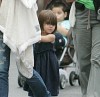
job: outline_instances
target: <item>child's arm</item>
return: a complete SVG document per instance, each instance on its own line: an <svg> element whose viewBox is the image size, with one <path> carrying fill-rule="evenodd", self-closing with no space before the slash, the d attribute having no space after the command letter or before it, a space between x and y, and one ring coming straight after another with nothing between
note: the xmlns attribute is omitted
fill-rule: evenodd
<svg viewBox="0 0 100 97"><path fill-rule="evenodd" d="M49 35L41 36L41 42L54 42L55 40L55 35L53 34L47 34Z"/></svg>
<svg viewBox="0 0 100 97"><path fill-rule="evenodd" d="M66 36L68 36L68 29L65 28L59 25L57 25L57 31L63 35Z"/></svg>

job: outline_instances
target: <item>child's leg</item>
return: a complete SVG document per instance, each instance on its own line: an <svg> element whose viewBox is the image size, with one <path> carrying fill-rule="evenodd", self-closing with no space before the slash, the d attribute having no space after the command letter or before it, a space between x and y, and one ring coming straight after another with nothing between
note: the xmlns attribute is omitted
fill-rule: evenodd
<svg viewBox="0 0 100 97"><path fill-rule="evenodd" d="M29 86L30 90L31 90L33 95L35 96L33 97L51 97L50 93L47 89L42 79L38 73L34 70L33 69L33 74L32 78L28 79L26 79L26 81Z"/></svg>

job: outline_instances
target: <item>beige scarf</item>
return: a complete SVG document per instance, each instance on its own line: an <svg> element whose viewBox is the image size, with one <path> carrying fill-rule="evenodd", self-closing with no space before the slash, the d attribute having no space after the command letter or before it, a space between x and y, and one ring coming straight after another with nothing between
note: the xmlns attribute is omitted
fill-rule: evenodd
<svg viewBox="0 0 100 97"><path fill-rule="evenodd" d="M33 48L32 44L33 44L39 41L41 38L40 28L37 16L37 9L36 0L7 0L3 0L1 5L0 12L0 29L3 33L3 39L4 43L8 45L12 51L13 52L15 53L17 57L18 69L21 74L28 78L30 78L32 76L33 72L34 61L33 54Z"/></svg>
<svg viewBox="0 0 100 97"><path fill-rule="evenodd" d="M76 9L75 6L75 0L72 4L70 11L69 20L71 27L74 27L76 19L75 16Z"/></svg>

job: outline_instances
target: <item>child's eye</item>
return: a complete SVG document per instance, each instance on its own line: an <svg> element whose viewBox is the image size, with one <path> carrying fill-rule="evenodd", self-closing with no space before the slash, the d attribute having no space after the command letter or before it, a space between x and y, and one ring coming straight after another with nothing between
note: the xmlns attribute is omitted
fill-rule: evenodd
<svg viewBox="0 0 100 97"><path fill-rule="evenodd" d="M58 14L61 14L61 12L58 12Z"/></svg>

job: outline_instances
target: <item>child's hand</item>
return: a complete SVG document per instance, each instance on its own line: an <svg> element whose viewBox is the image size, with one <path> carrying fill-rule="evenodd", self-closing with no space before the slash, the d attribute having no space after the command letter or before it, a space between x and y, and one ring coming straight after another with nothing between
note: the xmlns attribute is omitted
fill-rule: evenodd
<svg viewBox="0 0 100 97"><path fill-rule="evenodd" d="M53 34L47 34L49 35L45 35L43 36L42 34L41 38L41 42L54 42L55 40L55 35Z"/></svg>

